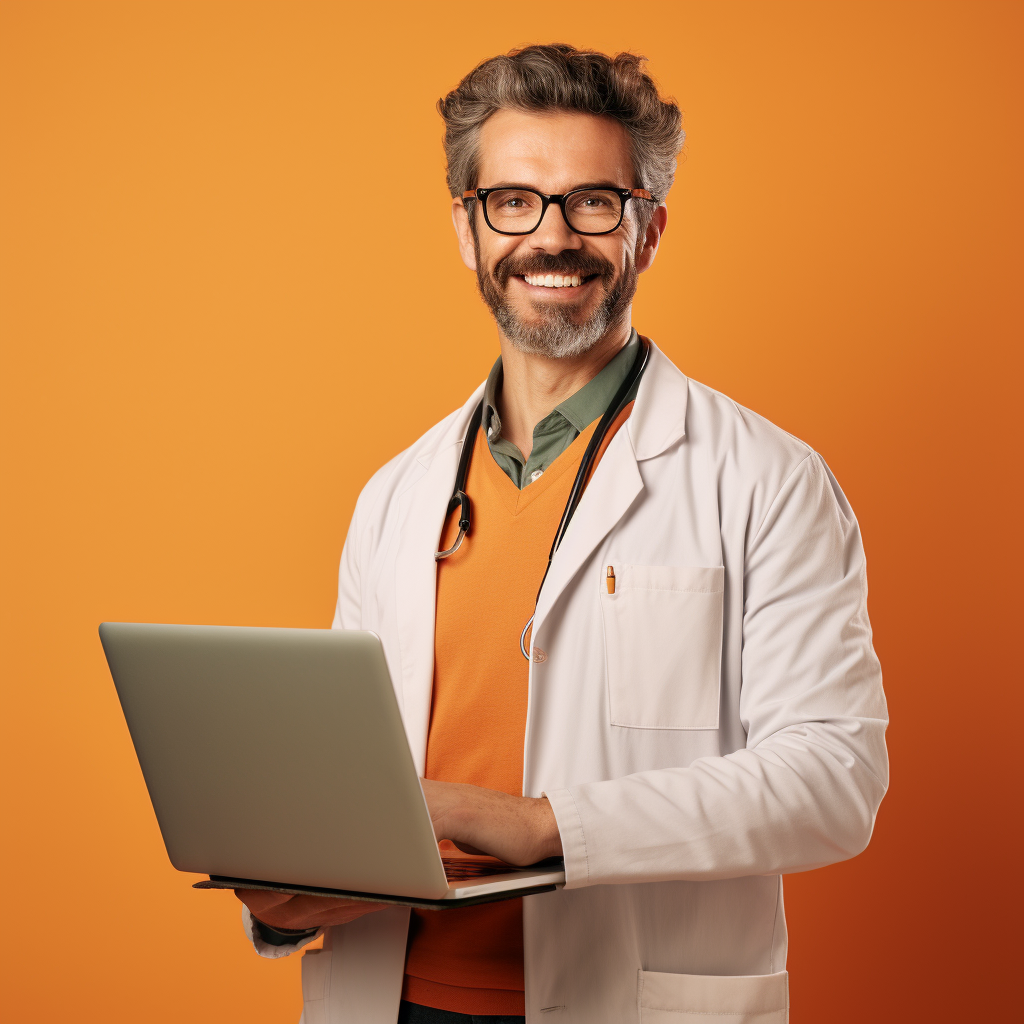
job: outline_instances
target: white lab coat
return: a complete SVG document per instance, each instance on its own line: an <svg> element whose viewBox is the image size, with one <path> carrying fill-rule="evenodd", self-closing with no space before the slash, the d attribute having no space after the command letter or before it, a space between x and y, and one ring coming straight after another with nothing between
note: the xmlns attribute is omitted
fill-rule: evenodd
<svg viewBox="0 0 1024 1024"><path fill-rule="evenodd" d="M780 876L853 857L867 845L887 782L886 707L867 614L865 562L857 520L825 462L806 445L723 396L688 379L655 347L631 416L607 448L553 562L536 613L525 742L523 794L549 796L563 842L566 889L524 899L526 1010L530 1024L662 1024L713 1019L719 1024L780 1024L788 1020L787 938ZM375 475L359 498L343 552L335 627L375 630L383 641L414 757L423 772L431 695L437 546L469 417L483 389ZM393 1024L398 1012L409 912L395 907L329 930L323 950L303 958L304 1024ZM298 947L269 947L253 939L263 955L287 955ZM606 566L616 568L616 593L606 593Z"/></svg>

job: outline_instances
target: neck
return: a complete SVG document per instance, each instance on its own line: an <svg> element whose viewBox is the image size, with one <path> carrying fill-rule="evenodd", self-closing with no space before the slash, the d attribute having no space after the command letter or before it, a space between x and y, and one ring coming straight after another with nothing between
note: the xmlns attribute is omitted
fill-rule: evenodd
<svg viewBox="0 0 1024 1024"><path fill-rule="evenodd" d="M572 358L557 358L520 352L500 333L503 381L498 403L502 426L502 436L519 448L524 457L528 458L532 450L534 428L551 411L594 378L627 343L631 334L630 320L627 315L623 323L612 328L587 352Z"/></svg>

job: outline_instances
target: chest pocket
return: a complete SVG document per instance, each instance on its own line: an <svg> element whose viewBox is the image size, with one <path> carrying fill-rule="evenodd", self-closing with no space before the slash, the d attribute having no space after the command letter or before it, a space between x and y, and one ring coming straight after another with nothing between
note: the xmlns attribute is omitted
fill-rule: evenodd
<svg viewBox="0 0 1024 1024"><path fill-rule="evenodd" d="M605 641L611 724L624 727L655 729L718 729L719 714L724 588L724 568L615 565L615 593L608 593L605 580L600 581Z"/></svg>

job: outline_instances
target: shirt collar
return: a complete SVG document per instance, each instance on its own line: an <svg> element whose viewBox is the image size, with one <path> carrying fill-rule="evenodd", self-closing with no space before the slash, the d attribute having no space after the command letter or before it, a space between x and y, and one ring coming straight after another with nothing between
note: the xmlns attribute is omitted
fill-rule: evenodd
<svg viewBox="0 0 1024 1024"><path fill-rule="evenodd" d="M537 425L546 424L551 416L557 414L571 424L579 434L592 422L603 414L632 367L639 341L637 332L633 329L627 343L605 366L593 379L560 404ZM503 378L502 360L500 355L492 367L485 384L483 426L489 441L495 441L501 436L501 421L497 406L497 396L500 391Z"/></svg>

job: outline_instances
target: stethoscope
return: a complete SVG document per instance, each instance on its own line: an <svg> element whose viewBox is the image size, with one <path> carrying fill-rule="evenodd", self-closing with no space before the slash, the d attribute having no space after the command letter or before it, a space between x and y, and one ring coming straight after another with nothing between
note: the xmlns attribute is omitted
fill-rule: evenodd
<svg viewBox="0 0 1024 1024"><path fill-rule="evenodd" d="M629 372L610 402L586 448L551 546L545 570L535 602L535 611L526 624L520 637L520 651L529 662L530 656L526 643L526 636L534 620L537 604L554 556L567 530L585 489L591 468L609 428L627 404L627 397L646 368L650 353L649 341L641 335L636 356ZM471 416L464 441L453 493L446 512L445 521L456 507L460 508L459 532L453 546L435 553L435 560L440 561L456 552L471 529L471 503L465 489L472 453L483 415L484 403L482 399Z"/></svg>

